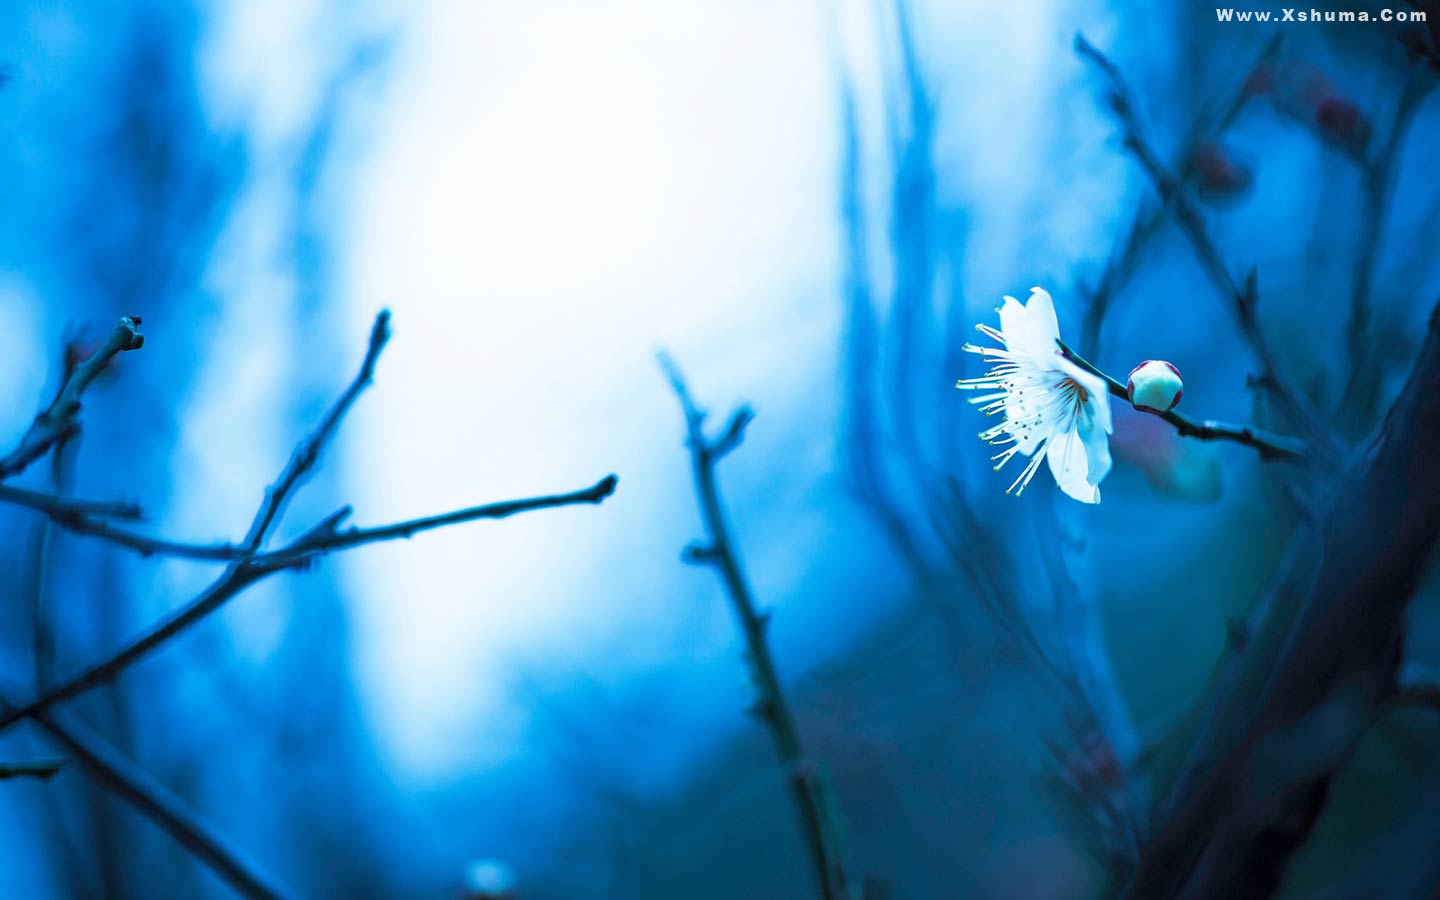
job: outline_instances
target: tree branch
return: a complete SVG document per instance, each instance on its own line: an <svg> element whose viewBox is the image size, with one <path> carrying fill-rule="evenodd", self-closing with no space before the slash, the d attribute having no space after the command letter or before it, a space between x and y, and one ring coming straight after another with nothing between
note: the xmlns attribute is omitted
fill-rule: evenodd
<svg viewBox="0 0 1440 900"><path fill-rule="evenodd" d="M1433 85L1432 74L1417 66L1409 72L1387 132L1375 157L1362 163L1365 192L1352 278L1349 314L1347 322L1350 376L1341 404L1342 413L1354 415L1360 422L1364 422L1373 402L1380 379L1371 366L1376 341L1370 333L1370 300L1382 236L1398 167L1397 160L1404 137L1422 101Z"/></svg>
<svg viewBox="0 0 1440 900"><path fill-rule="evenodd" d="M1304 443L1293 438L1273 434L1245 425L1233 425L1211 420L1194 420L1171 410L1162 412L1134 407L1138 410L1154 415L1170 424L1180 435L1204 441L1220 440L1238 443L1255 449L1263 459L1293 462L1303 461L1306 457ZM1130 396L1125 385L1097 368L1077 354L1062 341L1056 339L1060 352L1074 364L1105 381L1110 394L1128 401Z"/></svg>
<svg viewBox="0 0 1440 900"><path fill-rule="evenodd" d="M1113 63L1078 33L1075 46L1078 54L1096 66L1110 82L1110 103L1124 132L1124 145L1137 160L1189 239L1204 270L1221 293L1229 297L1239 330L1251 348L1262 371L1261 385L1269 391L1284 415L1303 431L1312 451L1323 464L1332 466L1338 463L1340 452L1333 435L1313 407L1284 377L1257 316L1258 296L1256 273L1252 268L1242 287L1230 273L1218 250L1205 231L1203 218L1181 190L1179 182L1168 173L1155 152L1143 138L1133 102L1121 75Z"/></svg>
<svg viewBox="0 0 1440 900"><path fill-rule="evenodd" d="M230 542L207 544L185 542L150 536L84 516L52 515L57 525L78 534L94 537L137 552L144 556L166 556L200 561L233 562L248 560L255 566L289 568L320 555L365 544L410 537L429 530L482 519L497 519L523 512L568 505L601 502L613 492L619 480L613 475L609 475L590 487L568 493L503 501L377 526L338 530L339 520L348 517L348 509L334 521L322 522L285 547L273 551L251 553L244 547Z"/></svg>
<svg viewBox="0 0 1440 900"><path fill-rule="evenodd" d="M1164 221L1168 213L1167 199L1162 198L1159 208L1152 208L1149 202L1141 202L1123 245L1117 243L1094 289L1087 292L1089 302L1082 320L1080 346L1085 353L1098 357L1100 326L1108 311L1110 302L1136 268L1141 253ZM1224 111L1213 125L1207 125L1201 115L1197 117L1186 140L1185 149L1192 150L1205 133L1223 134L1246 107L1253 95L1249 85L1250 78L1268 61L1275 56L1281 44L1281 36L1277 34L1266 45L1224 107ZM1177 166L1176 191L1185 189L1196 173L1193 155L1183 155Z"/></svg>
<svg viewBox="0 0 1440 900"><path fill-rule="evenodd" d="M67 760L41 760L17 763L0 763L0 780L6 780L20 778L34 778L44 781L51 779L66 765Z"/></svg>
<svg viewBox="0 0 1440 900"><path fill-rule="evenodd" d="M1324 809L1329 788L1382 707L1393 696L1405 615L1440 538L1440 477L1432 463L1440 452L1440 308L1437 304L1421 353L1377 436L1338 479L1336 492L1317 519L1310 544L1295 549L1267 599L1271 612L1241 675L1228 678L1211 697L1209 712L1167 801L1159 808L1151 840L1123 900L1159 900L1182 895L1191 900L1258 900L1272 895Z"/></svg>
<svg viewBox="0 0 1440 900"><path fill-rule="evenodd" d="M34 721L83 766L88 774L156 824L192 855L206 865L239 894L251 900L279 900L289 895L268 883L192 814L162 785L77 723L70 723L49 712L34 713ZM0 707L10 708L13 698L0 696Z"/></svg>
<svg viewBox="0 0 1440 900"><path fill-rule="evenodd" d="M243 545L250 554L258 551L281 516L292 492L316 465L327 442L333 437L341 422L360 394L372 381L376 363L390 337L388 310L382 310L377 316L372 328L367 351L359 371L342 395L328 411L316 428L299 443L286 467L274 484L270 486Z"/></svg>
<svg viewBox="0 0 1440 900"><path fill-rule="evenodd" d="M20 473L58 441L73 433L78 426L78 417L81 407L81 395L116 355L143 347L144 337L138 330L141 320L139 316L128 316L121 319L104 343L86 359L77 364L49 407L38 415L14 451L0 460L0 481Z"/></svg>
<svg viewBox="0 0 1440 900"><path fill-rule="evenodd" d="M230 562L224 573L201 594L107 658L40 692L35 699L0 713L0 730L114 679L129 666L153 652L216 611L247 588L277 572L304 567L326 553L380 541L410 537L416 533L483 518L500 518L527 511L581 503L598 503L614 491L618 479L611 475L583 490L565 494L508 501L373 528L337 530L340 521L349 514L348 508L327 518L287 546L271 552L260 552L263 542L276 523L289 496L315 464L348 409L373 375L375 361L388 338L388 312L378 315L360 372L313 432L301 441L282 474L266 493L243 545L188 545L135 535L103 522L82 518L60 518L59 523L141 551Z"/></svg>
<svg viewBox="0 0 1440 900"><path fill-rule="evenodd" d="M735 411L721 435L712 441L704 433L705 414L697 407L676 364L663 353L658 361L678 398L685 420L697 500L706 532L706 544L689 546L684 555L685 562L712 566L722 582L740 627L757 696L751 710L768 730L786 777L801 821L803 835L823 900L847 900L851 896L825 793L814 766L805 756L799 733L786 701L767 639L769 614L759 610L734 548L722 508L714 467L716 462L740 443L744 430L754 416L746 406Z"/></svg>
<svg viewBox="0 0 1440 900"><path fill-rule="evenodd" d="M0 502L23 507L41 512L57 520L89 516L94 517L130 520L140 520L144 512L138 504L127 501L96 501L74 500L50 494L16 488L6 485L0 485Z"/></svg>

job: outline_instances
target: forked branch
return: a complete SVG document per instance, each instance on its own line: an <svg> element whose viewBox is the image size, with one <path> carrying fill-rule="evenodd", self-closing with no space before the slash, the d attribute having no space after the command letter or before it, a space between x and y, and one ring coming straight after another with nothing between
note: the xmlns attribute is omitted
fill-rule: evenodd
<svg viewBox="0 0 1440 900"><path fill-rule="evenodd" d="M378 315L361 369L339 400L299 445L276 482L268 489L242 545L193 546L132 535L99 520L58 518L59 523L142 551L230 562L223 574L201 594L108 657L45 690L30 702L13 704L0 715L0 730L109 682L134 663L162 647L251 586L280 571L303 568L326 553L384 540L409 537L417 533L484 518L500 518L526 511L602 501L614 491L618 480L612 474L588 488L565 494L513 500L371 528L337 529L349 512L348 507L304 532L296 541L274 551L263 552L263 543L276 525L291 494L315 466L346 413L373 376L376 361L389 336L387 312Z"/></svg>
<svg viewBox="0 0 1440 900"><path fill-rule="evenodd" d="M1243 284L1235 279L1205 229L1203 218L1143 136L1132 97L1117 67L1081 35L1076 35L1076 52L1096 67L1110 83L1108 99L1123 131L1125 146L1135 157L1194 248L1201 266L1220 292L1229 298L1238 328L1251 349L1261 369L1260 385L1268 391L1282 414L1303 432L1312 453L1326 466L1338 464L1340 452L1333 435L1309 401L1297 391L1281 371L1276 357L1258 318L1258 292L1256 272L1252 269Z"/></svg>
<svg viewBox="0 0 1440 900"><path fill-rule="evenodd" d="M130 665L156 651L252 585L277 572L305 567L326 553L484 518L500 518L527 511L581 503L598 503L614 491L617 479L612 474L584 490L479 506L377 527L339 529L351 512L348 506L326 517L284 547L267 552L264 545L282 518L288 500L314 469L350 408L371 380L379 356L389 338L389 314L383 311L376 319L361 369L314 430L299 443L283 471L267 491L241 544L195 545L148 537L115 525L112 520L140 518L140 509L135 504L73 500L0 485L0 501L38 510L63 527L148 554L161 554L228 562L225 572L208 589L113 654L54 685L39 685L37 697L27 702L6 691L0 697L0 730L26 718L33 720L84 766L87 772L165 830L177 843L213 870L240 894L253 900L277 900L284 895L247 865L148 775L75 725L64 724L50 708L118 677ZM141 346L136 317L124 319L104 345L73 369L53 404L38 416L15 450L0 463L0 478L19 472L78 428L79 396L117 353ZM0 777L52 777L60 763L44 762L0 765Z"/></svg>
<svg viewBox="0 0 1440 900"><path fill-rule="evenodd" d="M688 546L682 555L685 562L712 567L720 579L740 627L756 695L750 710L768 731L787 778L822 899L847 900L851 895L826 794L813 762L806 757L798 731L781 686L767 636L769 613L759 610L735 548L723 510L716 479L715 464L739 445L754 413L747 407L737 408L718 437L712 439L705 434L705 413L695 404L680 371L668 356L661 354L659 362L679 400L685 421L696 495L706 535L705 542Z"/></svg>
<svg viewBox="0 0 1440 900"><path fill-rule="evenodd" d="M0 461L0 481L21 472L56 443L74 432L77 428L82 394L115 356L122 352L138 349L143 346L144 336L137 331L142 319L137 315L122 318L101 346L76 365L50 405L37 416L17 447Z"/></svg>

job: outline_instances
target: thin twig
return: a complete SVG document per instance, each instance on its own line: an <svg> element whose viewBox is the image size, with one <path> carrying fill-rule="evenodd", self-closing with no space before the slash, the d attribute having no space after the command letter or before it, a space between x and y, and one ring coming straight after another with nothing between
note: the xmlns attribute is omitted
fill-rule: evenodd
<svg viewBox="0 0 1440 900"><path fill-rule="evenodd" d="M0 502L36 510L56 519L84 517L136 520L143 518L143 511L138 504L127 501L97 501L73 500L56 495L16 488L6 485L0 485Z"/></svg>
<svg viewBox="0 0 1440 900"><path fill-rule="evenodd" d="M230 562L223 574L201 594L107 658L40 692L34 700L0 713L0 729L111 681L129 666L153 652L216 611L247 588L277 572L304 567L326 553L380 541L409 537L419 532L483 518L499 518L527 511L581 503L598 503L615 490L616 478L612 475L583 490L565 494L508 501L373 528L336 530L341 520L350 514L348 508L323 520L291 544L269 553L259 551L264 539L277 521L290 494L314 465L356 397L373 376L375 362L388 337L388 314L383 312L377 318L360 372L313 432L301 441L281 476L267 492L241 548L230 545L186 545L138 536L93 520L59 520L62 525L75 528L77 521L86 521L94 534L138 550Z"/></svg>
<svg viewBox="0 0 1440 900"><path fill-rule="evenodd" d="M32 579L31 584L32 632L34 688L38 694L54 679L56 642L49 589L51 555L55 539L51 520L41 520L33 532L31 560ZM58 499L67 492L68 452L79 440L78 430L59 439L48 451L50 492ZM69 381L79 361L71 338L62 343L60 357L60 381L62 385ZM76 849L63 825L56 819L56 829L64 844L64 852L73 862L76 858Z"/></svg>
<svg viewBox="0 0 1440 900"><path fill-rule="evenodd" d="M257 565L287 568L308 563L318 556L371 543L399 539L407 539L418 533L481 519L498 519L524 512L570 505L599 503L612 494L618 483L617 477L611 473L587 488L567 493L504 501L386 525L363 528L352 527L345 530L315 529L288 547L271 553L259 554L252 562Z"/></svg>
<svg viewBox="0 0 1440 900"><path fill-rule="evenodd" d="M276 482L268 488L246 536L241 556L229 565L221 577L194 600L102 662L90 666L75 676L41 691L35 700L0 715L0 729L112 680L131 665L223 606L228 600L274 572L304 563L304 557L293 557L283 564L256 565L253 559L281 515L291 492L317 463L326 442L332 437L344 415L372 377L376 361L388 338L388 311L382 311L375 320L366 354L359 373L313 431L302 440Z"/></svg>
<svg viewBox="0 0 1440 900"><path fill-rule="evenodd" d="M1369 398L1378 379L1370 366L1375 343L1370 333L1370 299L1385 221L1397 173L1399 152L1410 123L1433 84L1432 73L1417 68L1409 72L1387 132L1375 157L1362 162L1365 193L1352 279L1348 321L1350 377L1340 408L1363 419L1366 410L1356 408Z"/></svg>
<svg viewBox="0 0 1440 900"><path fill-rule="evenodd" d="M0 763L0 780L4 780L20 778L35 778L41 780L48 780L54 777L66 764L67 760L39 760L16 763Z"/></svg>
<svg viewBox="0 0 1440 900"><path fill-rule="evenodd" d="M163 552L230 562L224 573L205 592L106 659L53 686L37 685L37 697L27 703L0 697L0 730L26 717L35 721L80 760L91 774L165 829L175 840L246 897L270 900L283 895L258 877L159 785L113 751L86 737L75 727L61 724L49 708L114 679L129 666L158 649L224 605L230 599L275 572L304 567L325 553L483 518L499 518L526 511L578 503L598 503L614 491L617 481L613 475L582 491L486 505L374 528L339 530L339 525L350 513L349 506L329 516L277 551L263 552L265 541L281 518L287 500L314 467L356 398L373 376L375 363L388 337L388 314L382 312L376 321L360 372L314 430L300 443L283 472L266 493L242 545L187 545L136 535L99 518L98 513L130 512L102 504L81 504L24 491L7 494L45 512L57 524L150 553ZM37 455L71 432L63 428L53 440L39 432L54 427L43 413L44 427L22 442L22 447L42 446ZM88 380L72 376L61 394L77 396ZM58 399L51 409L74 409L78 403L63 404Z"/></svg>
<svg viewBox="0 0 1440 900"><path fill-rule="evenodd" d="M349 512L308 531L305 535L282 548L268 552L249 553L243 546L232 543L191 543L149 536L102 521L84 517L54 516L56 523L67 530L100 539L135 551L144 556L164 556L202 561L225 562L250 561L254 566L290 568L321 555L370 543L410 537L429 530L482 519L497 519L523 512L566 505L600 502L613 492L617 483L616 475L609 475L590 487L568 493L497 502L378 526L337 529Z"/></svg>
<svg viewBox="0 0 1440 900"><path fill-rule="evenodd" d="M1263 459L1297 462L1306 460L1305 443L1296 439L1273 434L1247 425L1234 425L1212 420L1194 420L1173 411L1159 411L1134 407L1138 410L1154 415L1171 425L1180 435L1201 440L1221 440L1234 442L1254 448ZM1111 394L1128 401L1129 397L1126 385L1102 371L1077 354L1062 341L1057 340L1060 351L1066 358L1081 368L1103 380Z"/></svg>
<svg viewBox="0 0 1440 900"><path fill-rule="evenodd" d="M1098 354L1100 326L1109 308L1109 304L1138 266L1140 255L1168 215L1167 198L1162 198L1158 208L1147 201L1140 203L1123 245L1117 242L1095 288L1087 292L1089 302L1082 320L1080 347L1091 356ZM1197 171L1192 152L1203 134L1222 135L1246 107L1254 95L1250 82L1252 76L1276 54L1281 44L1281 35L1277 34L1268 42L1226 104L1222 113L1213 125L1206 125L1203 115L1197 116L1184 146L1185 151L1176 168L1176 190L1182 190L1188 186Z"/></svg>
<svg viewBox="0 0 1440 900"><path fill-rule="evenodd" d="M741 628L756 695L751 711L769 732L788 781L823 900L846 900L851 896L826 795L813 763L806 758L799 733L784 696L767 638L769 614L759 610L741 566L723 512L715 474L715 464L740 444L746 426L754 416L747 406L738 408L719 437L711 440L704 432L704 413L695 405L680 371L669 357L662 354L658 360L679 400L685 420L696 494L706 533L706 543L687 546L683 559L690 563L712 566L721 580Z"/></svg>
<svg viewBox="0 0 1440 900"><path fill-rule="evenodd" d="M14 451L0 460L0 481L20 473L58 441L73 433L78 426L81 395L117 354L142 347L145 339L138 330L141 320L139 316L123 317L103 344L86 359L77 364L51 404L37 416Z"/></svg>
<svg viewBox="0 0 1440 900"><path fill-rule="evenodd" d="M239 894L252 900L280 900L289 894L268 883L234 852L162 785L77 723L64 720L54 713L43 712L33 715L35 722L81 764L89 775L159 826L187 851L210 868ZM0 706L9 707L12 698L0 698Z"/></svg>
<svg viewBox="0 0 1440 900"><path fill-rule="evenodd" d="M501 518L522 512L583 503L599 503L613 492L618 480L612 475L583 490L565 494L510 501L374 528L333 531L336 516L328 517L323 524L284 548L234 561L217 580L201 594L114 654L41 693L33 700L0 713L0 731L18 721L112 681L129 666L153 652L217 610L246 589L280 571L303 568L323 554L368 543L408 537L419 532L483 518Z"/></svg>
<svg viewBox="0 0 1440 900"><path fill-rule="evenodd" d="M1076 34L1076 52L1094 64L1111 84L1110 103L1125 133L1124 145L1136 158L1166 205L1173 210L1177 221L1189 239L1204 270L1221 292L1229 297L1239 330L1250 346L1262 371L1261 385L1273 396L1282 413L1303 431L1312 451L1322 463L1333 467L1341 454L1330 429L1326 427L1313 407L1285 378L1257 316L1258 296L1256 272L1252 269L1242 286L1231 274L1218 250L1205 231L1203 219L1142 136L1133 102L1121 75L1113 63L1081 35Z"/></svg>
<svg viewBox="0 0 1440 900"><path fill-rule="evenodd" d="M342 420L360 394L372 381L376 363L390 337L388 310L381 310L373 324L366 353L359 372L338 400L327 412L317 427L299 443L286 467L274 484L267 489L265 499L244 542L244 547L251 553L258 551L279 520L290 495L316 465L325 446L337 430Z"/></svg>

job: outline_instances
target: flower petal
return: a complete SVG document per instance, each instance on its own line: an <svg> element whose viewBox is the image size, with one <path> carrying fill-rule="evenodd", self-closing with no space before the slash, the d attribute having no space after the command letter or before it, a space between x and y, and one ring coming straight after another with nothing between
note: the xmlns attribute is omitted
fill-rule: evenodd
<svg viewBox="0 0 1440 900"><path fill-rule="evenodd" d="M1046 445L1046 454L1050 469L1057 484L1064 493L1081 502L1094 504L1100 501L1099 488L1089 480L1089 464L1084 442L1075 430L1054 434Z"/></svg>
<svg viewBox="0 0 1440 900"><path fill-rule="evenodd" d="M1057 350L1055 354L1055 367L1086 390L1089 395L1085 403L1093 406L1096 420L1106 434L1113 433L1113 424L1110 411L1108 386L1104 380L1086 371L1066 358Z"/></svg>
<svg viewBox="0 0 1440 900"><path fill-rule="evenodd" d="M1101 427L1100 417L1095 403L1088 402L1083 404L1078 417L1077 434L1083 445L1087 460L1087 479L1091 485L1097 486L1110 472L1112 465L1107 429ZM1105 402L1102 394L1101 403Z"/></svg>
<svg viewBox="0 0 1440 900"><path fill-rule="evenodd" d="M1058 322L1051 294L1039 287L1032 287L1030 296L1026 304L1030 326L1037 339L1045 341L1048 345L1047 349L1053 349L1059 337Z"/></svg>

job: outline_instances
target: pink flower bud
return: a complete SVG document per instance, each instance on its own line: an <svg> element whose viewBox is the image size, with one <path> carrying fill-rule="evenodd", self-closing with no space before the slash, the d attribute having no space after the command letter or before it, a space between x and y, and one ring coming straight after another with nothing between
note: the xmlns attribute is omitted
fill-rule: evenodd
<svg viewBox="0 0 1440 900"><path fill-rule="evenodd" d="M1183 392L1183 383L1180 372L1173 364L1162 360L1146 360L1130 372L1127 384L1127 393L1132 405L1139 409L1159 413L1167 412L1179 403Z"/></svg>
<svg viewBox="0 0 1440 900"><path fill-rule="evenodd" d="M1217 200L1232 197L1245 191L1254 179L1250 168L1239 161L1220 144L1209 141L1203 141L1196 144L1190 155L1189 165L1194 175L1199 195L1208 200Z"/></svg>
<svg viewBox="0 0 1440 900"><path fill-rule="evenodd" d="M1324 135L1344 147L1355 152L1361 152L1369 142L1371 127L1357 106L1344 98L1331 94L1320 97L1316 102L1314 112L1316 125Z"/></svg>

